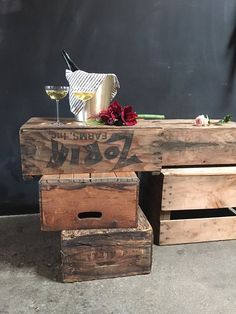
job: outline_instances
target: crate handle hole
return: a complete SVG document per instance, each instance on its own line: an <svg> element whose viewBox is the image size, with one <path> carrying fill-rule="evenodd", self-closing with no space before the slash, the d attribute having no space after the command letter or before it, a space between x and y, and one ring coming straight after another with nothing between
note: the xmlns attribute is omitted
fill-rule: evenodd
<svg viewBox="0 0 236 314"><path fill-rule="evenodd" d="M81 219L101 218L102 217L102 213L97 211L93 211L91 212L82 212L78 214L78 218Z"/></svg>

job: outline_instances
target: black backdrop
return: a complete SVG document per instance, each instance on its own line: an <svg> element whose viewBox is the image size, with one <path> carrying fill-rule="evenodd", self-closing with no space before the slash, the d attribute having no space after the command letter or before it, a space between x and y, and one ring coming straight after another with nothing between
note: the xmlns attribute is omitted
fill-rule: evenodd
<svg viewBox="0 0 236 314"><path fill-rule="evenodd" d="M38 193L37 182L24 182L21 177L18 131L21 125L32 116L55 116L55 106L46 96L43 88L45 84L67 84L64 74L65 65L60 53L61 48L65 48L83 70L91 72L116 72L122 86L116 99L124 103L133 104L137 112L157 113L164 114L169 118L193 118L200 113L206 113L213 117L222 117L229 112L236 117L236 108L234 86L234 71L236 67L236 0L78 0L52 0L48 1L26 0L0 0L0 111L1 115L0 182L0 214L11 213L20 213L38 210ZM67 99L60 106L62 116L71 116Z"/></svg>

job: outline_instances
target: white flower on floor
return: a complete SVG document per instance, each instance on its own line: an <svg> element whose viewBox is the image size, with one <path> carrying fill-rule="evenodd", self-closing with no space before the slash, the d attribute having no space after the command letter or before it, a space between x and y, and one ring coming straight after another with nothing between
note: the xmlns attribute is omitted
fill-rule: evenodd
<svg viewBox="0 0 236 314"><path fill-rule="evenodd" d="M195 125L198 126L205 126L209 125L209 119L208 115L200 115L196 117L195 120Z"/></svg>

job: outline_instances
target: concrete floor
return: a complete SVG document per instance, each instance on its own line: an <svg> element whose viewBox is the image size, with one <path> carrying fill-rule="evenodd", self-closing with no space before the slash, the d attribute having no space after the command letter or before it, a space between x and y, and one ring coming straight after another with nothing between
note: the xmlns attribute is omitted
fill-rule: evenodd
<svg viewBox="0 0 236 314"><path fill-rule="evenodd" d="M59 233L52 233L40 232L39 215L0 217L0 314L39 313L70 313L97 313L101 314L112 313L131 313L140 314L144 313L167 314L184 313L198 314L202 313L207 314L236 314L236 241L232 241L163 247L154 246L152 274L148 275L111 279L69 284L64 284L57 281L60 260L59 251Z"/></svg>

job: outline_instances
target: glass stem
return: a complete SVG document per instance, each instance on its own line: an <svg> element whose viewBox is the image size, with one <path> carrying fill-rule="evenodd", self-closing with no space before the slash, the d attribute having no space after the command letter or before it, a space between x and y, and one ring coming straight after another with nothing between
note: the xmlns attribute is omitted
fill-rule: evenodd
<svg viewBox="0 0 236 314"><path fill-rule="evenodd" d="M59 100L56 100L56 104L57 116L57 123L59 124L60 123L59 118Z"/></svg>
<svg viewBox="0 0 236 314"><path fill-rule="evenodd" d="M83 123L85 123L85 104L83 104L82 111L82 115Z"/></svg>

